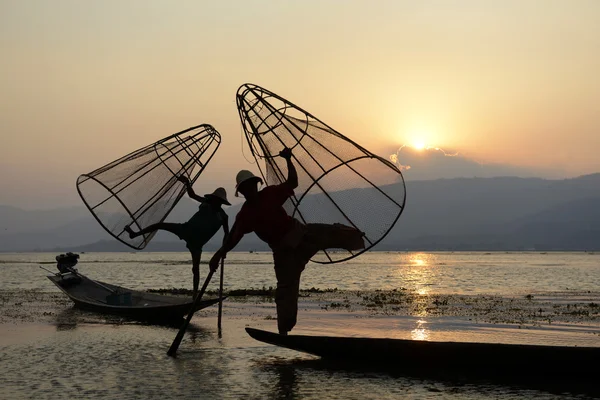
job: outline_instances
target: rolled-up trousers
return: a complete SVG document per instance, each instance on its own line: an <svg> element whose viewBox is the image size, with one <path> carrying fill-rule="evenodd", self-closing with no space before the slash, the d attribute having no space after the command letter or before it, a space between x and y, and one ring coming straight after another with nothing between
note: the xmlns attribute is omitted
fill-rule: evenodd
<svg viewBox="0 0 600 400"><path fill-rule="evenodd" d="M364 234L357 229L340 224L311 224L303 225L298 222L295 232L290 233L293 239L285 238L280 246L272 247L273 251L274 265L277 280L276 301L278 328L280 333L287 333L296 325L297 319L299 290L301 274L309 260L320 250L333 249L344 249L350 251L364 249Z"/></svg>

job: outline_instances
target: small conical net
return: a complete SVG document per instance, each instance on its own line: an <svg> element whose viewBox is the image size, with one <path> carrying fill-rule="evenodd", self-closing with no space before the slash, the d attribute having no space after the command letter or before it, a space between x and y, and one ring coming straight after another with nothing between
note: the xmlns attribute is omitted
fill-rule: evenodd
<svg viewBox="0 0 600 400"><path fill-rule="evenodd" d="M212 126L204 124L183 131L146 146L89 173L81 175L77 180L77 189L83 201L93 215L106 231L121 242L135 249L143 249L153 237L155 232L146 234L130 239L124 228L129 225L135 231L163 221L186 191L186 186L177 179L181 175L186 176L193 184L200 175L220 145L221 139L220 135Z"/></svg>
<svg viewBox="0 0 600 400"><path fill-rule="evenodd" d="M350 259L367 250L383 239L395 224L404 209L406 195L404 179L400 170L389 161L370 152L333 129L312 115L283 98L257 85L245 84L239 88L237 95L237 106L247 141L267 185L279 184L287 179L286 161L277 155L285 146L293 150L292 160L298 172L299 184L294 196L283 206L289 214L304 223L339 223L356 228L365 233L365 248L359 251L349 251L341 249L331 249L317 253L311 261L321 263L332 263Z"/></svg>

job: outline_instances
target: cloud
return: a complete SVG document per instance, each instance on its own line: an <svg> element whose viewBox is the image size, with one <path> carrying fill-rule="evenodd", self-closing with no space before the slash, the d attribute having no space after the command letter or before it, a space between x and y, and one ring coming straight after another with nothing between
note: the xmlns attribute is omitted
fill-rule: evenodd
<svg viewBox="0 0 600 400"><path fill-rule="evenodd" d="M445 149L429 147L419 150L407 145L403 145L395 152L390 155L389 159L401 169L406 179L413 180L428 180L444 178L475 177L495 177L502 176L557 178L565 174L561 171L541 168L534 168L494 163L483 163L470 158L458 152Z"/></svg>
<svg viewBox="0 0 600 400"><path fill-rule="evenodd" d="M402 170L408 170L412 168L410 164L402 164L400 157L400 153L404 150L404 153L411 152L413 157L410 157L414 160L422 161L426 158L434 158L437 156L450 157L454 157L458 156L458 152L447 152L441 148L427 147L420 149L415 148L405 144L400 147L397 152L393 154L389 157L391 161L395 164ZM422 157L414 157L416 155L420 156ZM431 156L433 153L433 157Z"/></svg>

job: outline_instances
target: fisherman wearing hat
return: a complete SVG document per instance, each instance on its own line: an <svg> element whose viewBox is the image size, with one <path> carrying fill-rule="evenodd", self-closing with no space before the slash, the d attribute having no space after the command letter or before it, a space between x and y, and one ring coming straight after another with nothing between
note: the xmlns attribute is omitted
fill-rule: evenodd
<svg viewBox="0 0 600 400"><path fill-rule="evenodd" d="M215 234L222 226L225 239L229 233L228 217L222 208L222 205L231 205L227 199L226 190L221 187L217 188L213 193L200 196L195 193L187 177L181 176L177 179L186 185L188 196L200 203L198 211L185 223L172 223L162 222L151 225L137 232L133 231L129 225L123 229L129 234L130 238L134 238L138 236L158 230L164 230L173 233L186 242L186 246L189 250L192 256L193 268L193 282L194 296L196 295L199 284L199 266L203 247Z"/></svg>
<svg viewBox="0 0 600 400"><path fill-rule="evenodd" d="M277 281L276 298L278 333L285 335L296 325L300 276L309 260L319 251L331 248L341 248L352 251L364 248L364 234L357 229L340 224L304 224L288 215L282 205L294 194L294 190L298 185L298 178L296 170L291 159L293 153L287 148L279 153L286 160L288 171L287 180L282 184L268 186L259 191L257 186L263 180L245 169L238 173L236 179L236 194L241 193L246 200L237 216L230 235L226 238L222 248L215 253L209 264L212 271L216 270L221 259L236 246L245 234L255 232L258 237L269 245L273 251L274 264Z"/></svg>

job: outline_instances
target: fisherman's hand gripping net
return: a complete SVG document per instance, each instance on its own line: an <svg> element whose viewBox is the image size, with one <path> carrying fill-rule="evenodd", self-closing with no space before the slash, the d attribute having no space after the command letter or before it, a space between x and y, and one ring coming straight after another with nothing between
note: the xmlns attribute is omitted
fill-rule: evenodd
<svg viewBox="0 0 600 400"><path fill-rule="evenodd" d="M333 263L350 259L369 249L383 239L395 224L403 211L406 197L405 184L401 172L393 163L370 152L333 129L314 116L274 93L255 85L245 83L237 91L237 106L247 141L267 186L284 182L287 177L286 161L277 155L286 147L293 149L292 161L297 168L299 183L296 193L284 206L288 213L304 223L339 223L356 228L365 233L365 248L357 251L334 249L317 253L311 261L321 263Z"/></svg>
<svg viewBox="0 0 600 400"><path fill-rule="evenodd" d="M200 175L220 145L221 136L211 125L203 124L177 133L133 152L94 171L80 176L77 180L77 189L83 201L104 229L118 240L135 249L144 249L156 232L149 233L130 239L123 227L131 225L132 230L140 230L152 224L158 223L164 220L186 191L186 185L176 178L183 175L193 184Z"/></svg>

